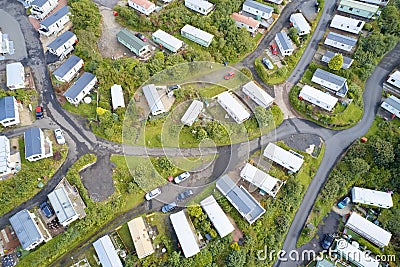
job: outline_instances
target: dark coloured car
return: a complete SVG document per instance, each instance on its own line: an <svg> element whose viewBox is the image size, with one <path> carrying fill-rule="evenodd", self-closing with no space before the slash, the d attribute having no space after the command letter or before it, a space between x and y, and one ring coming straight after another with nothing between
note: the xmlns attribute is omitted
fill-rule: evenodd
<svg viewBox="0 0 400 267"><path fill-rule="evenodd" d="M142 34L141 33L137 33L134 35L143 41L143 42L147 42L147 38Z"/></svg>
<svg viewBox="0 0 400 267"><path fill-rule="evenodd" d="M45 216L49 218L54 214L53 211L47 202L44 202L39 206Z"/></svg>
<svg viewBox="0 0 400 267"><path fill-rule="evenodd" d="M184 200L192 196L193 195L193 191L191 190L187 190L181 193L177 196L177 201L179 202Z"/></svg>
<svg viewBox="0 0 400 267"><path fill-rule="evenodd" d="M176 202L173 202L169 204L163 206L161 210L164 213L166 213L171 211L175 209L177 206Z"/></svg>
<svg viewBox="0 0 400 267"><path fill-rule="evenodd" d="M173 85L168 87L168 92L170 92L174 90L180 89L182 87L179 85Z"/></svg>
<svg viewBox="0 0 400 267"><path fill-rule="evenodd" d="M43 107L39 106L37 106L35 110L36 114L36 119L42 119L44 116L43 111Z"/></svg>
<svg viewBox="0 0 400 267"><path fill-rule="evenodd" d="M340 209L342 209L346 207L351 201L350 197L345 197L343 200L338 203L339 210Z"/></svg>
<svg viewBox="0 0 400 267"><path fill-rule="evenodd" d="M334 237L330 234L325 234L325 235L322 241L321 240L321 245L323 249L327 250L332 246L334 239Z"/></svg>

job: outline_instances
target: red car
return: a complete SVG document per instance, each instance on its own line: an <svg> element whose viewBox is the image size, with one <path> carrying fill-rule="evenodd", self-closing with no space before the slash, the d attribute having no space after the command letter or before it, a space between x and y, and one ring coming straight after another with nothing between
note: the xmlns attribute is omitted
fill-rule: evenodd
<svg viewBox="0 0 400 267"><path fill-rule="evenodd" d="M134 35L143 41L143 42L147 42L147 38L142 34L141 33L137 33Z"/></svg>
<svg viewBox="0 0 400 267"><path fill-rule="evenodd" d="M235 77L235 73L233 72L228 72L224 77L225 80L228 80L234 77Z"/></svg>
<svg viewBox="0 0 400 267"><path fill-rule="evenodd" d="M271 51L273 55L277 55L278 54L278 50L276 44L272 44L271 47L270 45Z"/></svg>

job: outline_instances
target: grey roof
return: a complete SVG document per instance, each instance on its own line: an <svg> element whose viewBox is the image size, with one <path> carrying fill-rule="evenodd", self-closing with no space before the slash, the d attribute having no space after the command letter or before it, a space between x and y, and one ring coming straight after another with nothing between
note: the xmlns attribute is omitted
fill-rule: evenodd
<svg viewBox="0 0 400 267"><path fill-rule="evenodd" d="M277 36L284 50L291 49L293 49L292 43L290 39L286 33L287 32L279 32L278 31Z"/></svg>
<svg viewBox="0 0 400 267"><path fill-rule="evenodd" d="M274 8L270 6L266 5L263 4L256 1L250 0L248 0L244 2L244 6L245 5L258 10L266 13L270 13L273 12Z"/></svg>
<svg viewBox="0 0 400 267"><path fill-rule="evenodd" d="M160 97L154 84L151 84L143 86L143 92L150 108L152 112L153 113L158 111L159 110L164 110L164 106Z"/></svg>
<svg viewBox="0 0 400 267"><path fill-rule="evenodd" d="M74 36L74 33L70 31L66 31L58 37L46 47L56 50L66 43L68 40Z"/></svg>
<svg viewBox="0 0 400 267"><path fill-rule="evenodd" d="M64 188L65 187L61 187L57 189L56 189L48 195L49 200L51 204L60 223L62 223L73 217L77 214L74 209L72 205L72 203L67 194Z"/></svg>
<svg viewBox="0 0 400 267"><path fill-rule="evenodd" d="M63 77L82 59L77 56L73 55L71 55L62 65L53 72L53 75L56 75L60 77Z"/></svg>
<svg viewBox="0 0 400 267"><path fill-rule="evenodd" d="M2 121L6 119L10 119L15 118L16 114L15 115L14 103L14 99L16 99L12 96L7 96L0 99L0 121Z"/></svg>
<svg viewBox="0 0 400 267"><path fill-rule="evenodd" d="M386 99L385 98L384 102L391 106L399 111L400 111L400 102L395 100L394 98L396 97L390 97Z"/></svg>
<svg viewBox="0 0 400 267"><path fill-rule="evenodd" d="M337 54L331 51L326 51L323 56L323 61L327 63L328 63L331 58ZM353 61L353 59L345 56L343 56L343 65L351 65Z"/></svg>
<svg viewBox="0 0 400 267"><path fill-rule="evenodd" d="M357 39L349 37L344 35L338 34L334 32L329 32L327 38L328 39L341 43L347 45L351 46L355 46L357 42Z"/></svg>
<svg viewBox="0 0 400 267"><path fill-rule="evenodd" d="M38 128L30 128L24 132L25 153L25 155L26 159L27 158L34 155L42 154L41 143L41 138L40 131L42 131Z"/></svg>
<svg viewBox="0 0 400 267"><path fill-rule="evenodd" d="M33 1L31 5L35 5L36 6L41 7L50 0L36 0L34 1Z"/></svg>
<svg viewBox="0 0 400 267"><path fill-rule="evenodd" d="M345 84L346 80L346 79L342 77L326 71L318 68L314 73L313 77L314 76L318 78L329 82L339 86L343 86Z"/></svg>
<svg viewBox="0 0 400 267"><path fill-rule="evenodd" d="M216 185L219 190L232 204L250 224L259 218L265 211L263 207L243 188L236 185L228 175L224 175L217 181Z"/></svg>
<svg viewBox="0 0 400 267"><path fill-rule="evenodd" d="M13 216L9 219L12 226L24 250L34 243L39 241L43 238L37 227L35 222L34 222L26 209L24 209Z"/></svg>
<svg viewBox="0 0 400 267"><path fill-rule="evenodd" d="M147 44L126 29L123 29L117 33L117 38L122 40L133 47L138 50L138 51L147 46Z"/></svg>
<svg viewBox="0 0 400 267"><path fill-rule="evenodd" d="M85 88L92 80L96 78L92 73L84 72L82 75L64 94L65 97L68 97L72 99L76 98Z"/></svg>
<svg viewBox="0 0 400 267"><path fill-rule="evenodd" d="M42 21L41 20L40 25L42 25L47 28L54 24L56 22L67 14L69 13L69 7L67 6L65 6L55 12L51 15Z"/></svg>
<svg viewBox="0 0 400 267"><path fill-rule="evenodd" d="M2 173L7 171L8 167L8 158L10 151L9 150L10 143L9 139L5 136L4 135L0 135L0 172Z"/></svg>

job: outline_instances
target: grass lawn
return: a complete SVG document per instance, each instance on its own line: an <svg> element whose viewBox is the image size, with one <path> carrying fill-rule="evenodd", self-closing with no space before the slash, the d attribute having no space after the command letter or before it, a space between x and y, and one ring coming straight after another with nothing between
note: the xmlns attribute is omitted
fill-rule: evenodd
<svg viewBox="0 0 400 267"><path fill-rule="evenodd" d="M77 107L76 106L71 104L68 102L62 105L63 108L69 112L83 116L91 120L95 119L96 115L96 102L94 99L90 104L82 103ZM95 96L95 94L91 94L94 96Z"/></svg>
<svg viewBox="0 0 400 267"><path fill-rule="evenodd" d="M213 85L201 89L200 91L199 89L199 95L205 98L212 98L217 95L223 92L228 90L227 88L217 85Z"/></svg>
<svg viewBox="0 0 400 267"><path fill-rule="evenodd" d="M121 226L117 231L123 242L130 252L134 251L134 244L130 233L129 228L127 223L125 223L121 225Z"/></svg>

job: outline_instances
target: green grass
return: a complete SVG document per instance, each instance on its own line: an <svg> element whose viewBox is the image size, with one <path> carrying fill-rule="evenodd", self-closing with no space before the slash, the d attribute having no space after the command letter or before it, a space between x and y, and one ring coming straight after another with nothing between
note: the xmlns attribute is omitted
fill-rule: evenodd
<svg viewBox="0 0 400 267"><path fill-rule="evenodd" d="M64 109L71 113L80 115L89 119L90 120L91 120L95 119L96 115L96 100L93 100L90 104L82 103L78 105L78 107L67 102L61 106L64 108ZM95 96L95 94L92 95Z"/></svg>
<svg viewBox="0 0 400 267"><path fill-rule="evenodd" d="M0 181L0 216L10 211L15 207L21 204L31 198L41 190L38 187L38 178L40 178L42 183L46 184L52 177L65 160L68 152L68 147L59 145L53 140L53 153L59 151L62 156L61 160L56 161L51 157L34 162L30 162L25 159L24 144L23 139L19 138L19 148L21 160L21 170L15 175L5 180ZM51 135L51 139L54 139Z"/></svg>
<svg viewBox="0 0 400 267"><path fill-rule="evenodd" d="M201 89L200 91L199 89L199 95L205 98L212 98L217 95L223 92L228 90L227 88L217 85L213 85Z"/></svg>
<svg viewBox="0 0 400 267"><path fill-rule="evenodd" d="M134 244L130 233L129 228L127 223L124 223L117 231L123 242L127 248L130 252L133 252L135 248L134 249Z"/></svg>

